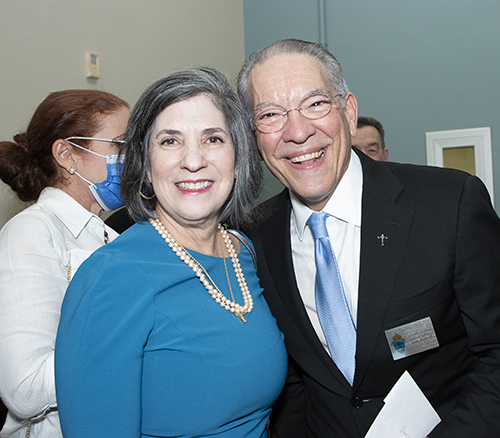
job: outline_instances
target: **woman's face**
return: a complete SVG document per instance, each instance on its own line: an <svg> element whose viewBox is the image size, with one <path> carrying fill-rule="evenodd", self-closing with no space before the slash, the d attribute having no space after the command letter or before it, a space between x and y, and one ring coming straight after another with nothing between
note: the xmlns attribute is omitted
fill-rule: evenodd
<svg viewBox="0 0 500 438"><path fill-rule="evenodd" d="M130 116L129 108L123 107L118 110L104 117L101 122L101 129L92 136L94 138L113 140L123 140L123 136L125 132L128 120ZM80 156L82 163L78 172L87 179L94 183L101 182L107 178L106 159L81 150ZM88 147L89 150L102 155L118 154L118 144L114 143L98 141L90 141Z"/></svg>
<svg viewBox="0 0 500 438"><path fill-rule="evenodd" d="M231 192L234 180L235 166L235 154L229 131L222 113L214 104L209 96L202 94L170 105L161 112L154 123L150 146L151 170L149 176L153 186L157 201L157 214L166 226L179 224L184 227L214 226L217 222L221 208Z"/></svg>
<svg viewBox="0 0 500 438"><path fill-rule="evenodd" d="M75 163L74 167L78 174L93 183L101 182L107 178L106 158L98 156L80 149L74 148L75 156ZM101 122L101 129L91 137L112 140L122 140L125 132L128 120L130 116L130 110L126 107L121 107L120 109L104 117ZM70 194L82 205L88 210L99 215L102 209L93 196L89 188L89 184L82 179L75 175L71 178L73 183ZM98 141L90 141L88 147L90 151L103 155L114 154L118 154L118 145L114 143Z"/></svg>

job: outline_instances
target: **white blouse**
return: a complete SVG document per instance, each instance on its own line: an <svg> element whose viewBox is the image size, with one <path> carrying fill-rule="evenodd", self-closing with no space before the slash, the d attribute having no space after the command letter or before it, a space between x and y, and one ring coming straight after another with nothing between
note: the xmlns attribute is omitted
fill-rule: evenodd
<svg viewBox="0 0 500 438"><path fill-rule="evenodd" d="M69 280L83 261L96 249L105 244L105 233L110 241L117 237L117 233L105 225L101 219L87 210L69 195L58 189L49 187L43 190L37 202L14 217L0 230L0 394L9 411L6 422L0 434L0 438L25 436L28 419L32 419L31 438L62 438L57 410L54 377L54 347L61 305Z"/></svg>

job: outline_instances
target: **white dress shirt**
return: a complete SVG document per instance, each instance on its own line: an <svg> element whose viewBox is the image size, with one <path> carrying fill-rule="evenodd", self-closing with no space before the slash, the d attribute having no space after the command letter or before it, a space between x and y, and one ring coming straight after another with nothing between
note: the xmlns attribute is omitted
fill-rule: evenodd
<svg viewBox="0 0 500 438"><path fill-rule="evenodd" d="M326 224L333 250L337 259L348 304L355 324L357 323L357 313L360 255L361 223L361 209L363 178L361 165L359 159L352 150L349 166L323 211L329 214ZM313 212L290 193L292 205L291 222L291 248L297 285L308 315L315 330L326 351L329 352L325 337L320 324L316 308L315 295L315 281L316 271L314 241L311 231L307 223L308 218Z"/></svg>
<svg viewBox="0 0 500 438"><path fill-rule="evenodd" d="M63 191L51 187L43 190L37 202L11 219L0 232L0 394L9 411L5 425L0 433L0 437L25 437L27 420L32 417L31 438L62 438L56 406L54 375L54 347L61 305L69 280L83 261L96 249L103 245L106 231L110 242L118 233L105 225L101 219L87 210L74 199Z"/></svg>

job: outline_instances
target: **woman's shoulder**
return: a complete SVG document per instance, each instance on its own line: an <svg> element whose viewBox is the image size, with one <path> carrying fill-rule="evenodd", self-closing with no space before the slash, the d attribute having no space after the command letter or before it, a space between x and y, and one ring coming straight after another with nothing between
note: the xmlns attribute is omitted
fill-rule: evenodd
<svg viewBox="0 0 500 438"><path fill-rule="evenodd" d="M40 204L33 204L17 214L8 221L3 227L0 232L0 237L2 241L11 238L15 241L21 239L30 238L37 242L43 241L45 236L49 236L59 232L63 225L58 219L57 216L50 211L46 211Z"/></svg>
<svg viewBox="0 0 500 438"><path fill-rule="evenodd" d="M65 297L65 308L76 306L83 295L88 302L94 300L112 302L120 308L134 307L139 302L149 301L158 291L158 264L164 262L164 256L156 246L156 242L149 233L148 227L153 228L147 223L139 223L132 227L109 244L102 246L91 254L81 265L72 280ZM163 240L158 239L166 248L170 250Z"/></svg>
<svg viewBox="0 0 500 438"><path fill-rule="evenodd" d="M65 222L71 222L75 213L81 215L84 211L86 221L92 214L88 212L73 198L61 190L53 187L47 187L41 193L37 202L24 209L9 220L2 229L2 233L12 232L19 233L42 233L46 230L61 230L66 226Z"/></svg>
<svg viewBox="0 0 500 438"><path fill-rule="evenodd" d="M105 263L109 266L120 265L122 274L126 275L125 266L137 265L142 265L157 261L164 258L163 252L169 248L159 236L155 229L147 222L141 222L135 224L108 244L101 247L94 252L89 258L89 263L86 264L92 263L94 267L99 266Z"/></svg>
<svg viewBox="0 0 500 438"><path fill-rule="evenodd" d="M139 251L154 242L155 233L153 233L154 229L148 222L140 222L133 225L121 234L110 243L101 248L102 251L112 254L125 256L126 255L131 255L137 251Z"/></svg>

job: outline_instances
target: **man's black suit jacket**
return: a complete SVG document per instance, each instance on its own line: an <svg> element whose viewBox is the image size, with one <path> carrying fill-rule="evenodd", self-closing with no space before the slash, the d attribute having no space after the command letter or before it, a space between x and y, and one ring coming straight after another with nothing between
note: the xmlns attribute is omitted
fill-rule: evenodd
<svg viewBox="0 0 500 438"><path fill-rule="evenodd" d="M404 371L408 370L443 420L431 433L430 437L500 437L500 222L491 205L488 193L479 179L458 171L430 167L376 162L359 153L363 171L362 217L355 384L351 388L323 348L310 323L296 285L290 242L290 198L287 190L266 202L263 219L245 232L253 240L258 256L258 271L267 301L284 335L290 359L287 383L275 407L271 421L272 438L290 438L363 437L383 405L383 399ZM384 331L430 316L440 347L394 361ZM387 237L382 245L381 234Z"/></svg>

